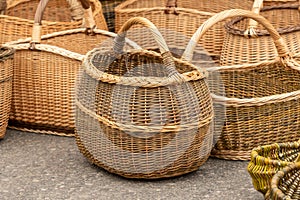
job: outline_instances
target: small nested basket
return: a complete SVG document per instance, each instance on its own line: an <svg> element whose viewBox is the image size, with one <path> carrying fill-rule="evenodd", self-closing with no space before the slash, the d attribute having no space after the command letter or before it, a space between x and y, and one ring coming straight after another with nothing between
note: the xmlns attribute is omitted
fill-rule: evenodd
<svg viewBox="0 0 300 200"><path fill-rule="evenodd" d="M9 0L7 3L7 7L5 11L5 15L0 15L0 44L1 44L23 38L32 37L32 27L34 24L34 19L37 8L40 0ZM73 29L77 28L84 27L84 9L81 5L79 0L51 0L47 5L43 14L42 35L47 34L54 32ZM107 30L107 26L103 14L101 4L98 0L88 0L91 4L93 16L96 24L99 29ZM46 5L45 3L42 5Z"/></svg>
<svg viewBox="0 0 300 200"><path fill-rule="evenodd" d="M41 36L41 30L45 27L41 25L43 9L47 2L43 0L38 7L35 19L35 25L31 28L34 35L30 38L10 42L5 44L16 49L13 62L14 68L12 106L9 123L10 128L38 133L42 133L66 136L74 136L75 120L75 107L74 103L75 97L75 81L83 58L86 53L102 42L112 38L115 34L103 30L95 29L95 23L88 0L83 2L85 21L85 28L70 29Z"/></svg>
<svg viewBox="0 0 300 200"><path fill-rule="evenodd" d="M249 160L251 151L255 146L280 142L289 142L299 139L300 121L300 65L291 57L283 40L275 29L265 18L250 11L235 9L217 14L202 24L191 40L184 54L184 58L188 61L192 59L194 48L197 43L209 28L218 22L227 18L240 16L252 18L262 24L269 32L274 42L278 52L279 57L271 61L257 62L252 64L230 65L205 68L211 76L215 73L219 73L224 86L225 94L221 94L216 89L219 87L211 84L211 91L214 104L225 107L225 119L221 119L224 125L219 139L212 152L213 156L226 159L243 160Z"/></svg>
<svg viewBox="0 0 300 200"><path fill-rule="evenodd" d="M144 18L136 17L126 22L115 40L114 48L98 48L88 53L83 63L84 70L77 85L76 106L76 136L79 149L91 162L111 172L130 178L154 179L181 175L198 169L209 157L212 146L213 134L209 131L213 116L212 103L209 90L205 80L205 74L196 67L188 62L173 57L170 52L162 36L151 22ZM150 28L151 32L159 46L160 52L141 49L124 51L122 49L126 32L130 27L138 24Z"/></svg>
<svg viewBox="0 0 300 200"><path fill-rule="evenodd" d="M269 200L299 200L300 198L300 162L296 162L298 163L291 164L287 166L275 174L275 175L272 179L271 183L270 196Z"/></svg>
<svg viewBox="0 0 300 200"><path fill-rule="evenodd" d="M1 47L0 50L0 109L0 139L1 139L5 136L6 128L8 124L9 114L11 106L12 88L13 65L13 57L15 50L11 48Z"/></svg>
<svg viewBox="0 0 300 200"><path fill-rule="evenodd" d="M147 18L157 26L157 27L172 30L183 34L190 38L200 25L206 20L215 14L224 10L235 8L246 9L251 9L254 0L228 0L220 2L220 0L148 0L127 0L115 8L115 28L117 32L128 18L139 16ZM199 43L212 55L219 55L221 50L225 33L223 21L212 28L205 36L205 39ZM144 35L140 34L144 39L148 38ZM174 40L176 40L176 36L174 36Z"/></svg>
<svg viewBox="0 0 300 200"><path fill-rule="evenodd" d="M252 178L252 181L254 188L263 194L266 195L270 188L270 184L271 180L275 173L283 168L288 165L294 162L299 161L300 155L300 141L295 142L283 143L275 143L256 147L252 150L251 155L251 159L248 165L247 169Z"/></svg>
<svg viewBox="0 0 300 200"><path fill-rule="evenodd" d="M100 0L100 1L102 5L103 10L103 14L106 20L106 21L109 31L114 32L115 30L115 7L116 7L125 0Z"/></svg>
<svg viewBox="0 0 300 200"><path fill-rule="evenodd" d="M221 65L231 65L249 63L256 63L262 61L270 61L275 59L278 55L272 38L267 30L261 25L254 21L244 17L238 17L225 24L226 32L226 36L224 40L221 57ZM266 6L260 10L263 0L255 0L253 11L258 13L263 16L272 24L283 39L291 53L296 54L300 54L300 20L299 1L295 1L286 3L278 3L268 2L273 6Z"/></svg>

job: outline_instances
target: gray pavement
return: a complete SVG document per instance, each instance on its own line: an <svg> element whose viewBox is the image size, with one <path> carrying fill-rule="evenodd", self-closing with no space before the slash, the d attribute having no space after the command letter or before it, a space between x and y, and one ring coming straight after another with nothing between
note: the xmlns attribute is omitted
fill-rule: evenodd
<svg viewBox="0 0 300 200"><path fill-rule="evenodd" d="M251 179L246 170L248 162L234 161L228 161L210 158L198 171L182 176L174 178L154 181L136 180L129 180L109 173L89 163L85 157L78 150L74 138L63 137L30 133L8 130L5 139L0 140L0 200L11 199L49 199L53 200L68 199L101 199L105 200L144 199L154 200L158 199L183 200L193 199L198 200L262 200L263 196L253 189Z"/></svg>

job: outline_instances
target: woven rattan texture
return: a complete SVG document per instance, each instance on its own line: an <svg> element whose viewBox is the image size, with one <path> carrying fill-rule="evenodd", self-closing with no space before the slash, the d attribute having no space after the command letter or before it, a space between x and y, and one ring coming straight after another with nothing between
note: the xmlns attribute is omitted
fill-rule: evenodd
<svg viewBox="0 0 300 200"><path fill-rule="evenodd" d="M115 10L116 19L115 20L115 27L117 32L124 22L130 18L136 16L140 16L148 18L151 21L159 28L169 29L183 34L190 37L202 23L214 14L224 10L234 8L251 9L253 1L247 0L243 1L235 0L228 0L221 3L217 0L203 0L199 1L193 0L177 0L177 8L172 7L167 9L167 0L161 0L156 1L148 0L128 0L119 5ZM200 43L211 55L219 55L222 47L225 31L223 27L223 23L218 23L210 30L208 32ZM141 39L148 39L145 36ZM166 11L170 13L166 15Z"/></svg>
<svg viewBox="0 0 300 200"><path fill-rule="evenodd" d="M272 177L280 170L286 166L296 161L300 154L300 142L291 142L289 143L275 143L254 148L251 153L251 160L248 165L247 169L252 178L252 181L255 189L262 193L266 195L269 190Z"/></svg>
<svg viewBox="0 0 300 200"><path fill-rule="evenodd" d="M78 31L79 30L68 33L63 33L59 36L52 37L42 40L41 50L32 50L24 48L16 51L14 61L14 72L12 110L9 123L11 127L23 130L28 130L36 132L42 132L59 135L73 136L75 124L74 113L74 92L75 82L81 63L81 59L75 59L69 56L72 52L81 54L83 55L103 41L111 37L100 34L90 35L86 35L84 30ZM60 47L61 49L54 52L48 52L46 44L50 45L55 48Z"/></svg>
<svg viewBox="0 0 300 200"><path fill-rule="evenodd" d="M120 54L118 49L122 42L122 37L116 38L113 50L105 48L98 48L90 52L83 63L83 70L78 82L76 100L76 119L77 143L80 150L90 161L107 170L125 177L151 179L176 176L196 170L208 159L212 146L212 134L210 130L213 114L210 93L203 72L198 70L195 66L185 61L173 58L162 37L153 24L144 18L133 18L121 28L126 30L134 24L142 24L150 28L155 39L159 45L161 53L141 49L126 51Z"/></svg>
<svg viewBox="0 0 300 200"><path fill-rule="evenodd" d="M0 48L0 106L1 110L0 115L0 139L4 137L8 123L9 118L9 114L11 106L12 90L12 86L13 66L13 59L14 49Z"/></svg>
<svg viewBox="0 0 300 200"><path fill-rule="evenodd" d="M295 200L300 199L300 178L299 180L300 174L300 162L297 163L288 165L288 166L276 173L272 179L271 185L270 196L267 200L287 200L287 199L291 200Z"/></svg>
<svg viewBox="0 0 300 200"><path fill-rule="evenodd" d="M244 37L244 33L248 27L249 21L247 18L238 18L240 19L235 19L226 24L227 31L221 56L221 65L230 65L248 63L255 63L268 60L274 60L278 55L272 39L266 30L260 25L255 28L255 32L258 37L250 38ZM271 24L275 27L282 37L287 45L291 53L300 53L300 48L299 44L300 38L300 13L298 9L299 5L297 4L284 4L286 5L281 5L269 7L265 7L261 10L260 14L270 21Z"/></svg>
<svg viewBox="0 0 300 200"><path fill-rule="evenodd" d="M16 40L22 38L31 37L33 24L34 15L38 4L40 0L19 0L14 2L9 6L6 11L6 15L0 15L0 28L1 32L0 37L0 43L3 43ZM78 19L83 17L82 15L78 16L74 16L74 13L71 12L70 7L66 1L58 0L51 0L47 5L45 12L43 16L43 23L42 34L46 34L58 31L71 29L78 28L82 26L82 20L72 20L72 16ZM89 0L92 4L93 12L97 27L101 29L107 30L107 26L102 12L102 8L100 2L96 0Z"/></svg>
<svg viewBox="0 0 300 200"><path fill-rule="evenodd" d="M123 0L102 0L100 1L102 5L103 13L104 17L105 17L108 28L109 31L114 32L115 32L115 7L116 7L121 3L125 1Z"/></svg>

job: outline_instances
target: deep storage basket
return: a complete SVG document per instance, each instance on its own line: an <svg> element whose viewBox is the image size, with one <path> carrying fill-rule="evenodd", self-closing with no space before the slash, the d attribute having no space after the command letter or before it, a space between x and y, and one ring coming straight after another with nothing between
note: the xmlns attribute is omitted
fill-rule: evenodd
<svg viewBox="0 0 300 200"><path fill-rule="evenodd" d="M151 179L176 176L196 170L208 159L212 146L212 135L210 128L213 115L211 99L204 72L188 62L174 58L171 54L162 36L151 22L144 18L136 17L125 23L116 39L113 48L98 48L88 53L83 64L84 70L78 82L76 100L76 136L79 149L91 162L111 172L125 177ZM121 51L126 33L131 26L138 24L150 28L152 34L159 45L160 52L150 51L142 49L138 50Z"/></svg>
<svg viewBox="0 0 300 200"><path fill-rule="evenodd" d="M296 200L300 199L300 179L299 181L300 173L300 162L292 164L291 164L286 167L275 174L276 175L272 178L271 185L270 196L269 200Z"/></svg>
<svg viewBox="0 0 300 200"><path fill-rule="evenodd" d="M275 59L278 55L272 38L268 32L260 25L243 17L236 18L225 24L226 30L226 36L224 40L224 45L222 49L221 60L221 65L229 65L249 63L256 63L262 61L270 61ZM300 19L299 4L298 1L286 3L278 3L272 6L266 6L256 12L265 17L276 29L283 39L291 53L296 54L300 54ZM261 0L256 0L256 4Z"/></svg>
<svg viewBox="0 0 300 200"><path fill-rule="evenodd" d="M147 18L154 23L157 27L176 31L185 35L190 38L198 27L200 25L206 20L215 14L223 10L234 8L251 9L253 2L252 0L230 0L222 1L222 3L218 0L154 0L128 0L117 6L115 10L116 19L115 20L115 27L117 32L124 22L132 17L139 16ZM209 30L201 44L211 55L219 55L222 47L225 31L223 27L224 23L219 23L210 30ZM144 35L140 34L144 37Z"/></svg>
<svg viewBox="0 0 300 200"><path fill-rule="evenodd" d="M291 57L283 40L271 24L264 18L252 12L236 9L219 13L214 16L204 23L199 28L193 37L183 56L187 61L192 60L192 56L194 47L208 29L219 21L231 17L235 17L239 16L252 18L264 26L269 32L274 41L280 57L271 61L257 62L252 64L230 65L205 68L210 74L219 73L224 86L225 95L221 94L216 90L219 87L212 84L211 90L214 104L221 107L226 106L224 125L219 139L212 153L213 156L226 159L245 160L249 160L251 150L258 145L271 144L269 143L294 141L300 138L300 111L300 82L300 65Z"/></svg>
<svg viewBox="0 0 300 200"><path fill-rule="evenodd" d="M12 87L13 66L13 57L15 50L11 48L0 47L0 52L0 109L0 139L2 139L5 135L6 130L8 122L10 109L11 107Z"/></svg>
<svg viewBox="0 0 300 200"><path fill-rule="evenodd" d="M85 14L86 28L71 29L66 31L56 32L40 37L41 19L42 8L37 15L33 36L34 37L5 44L13 47L17 50L14 57L14 70L12 108L10 117L9 126L15 129L33 132L69 136L74 136L75 121L74 114L75 81L80 65L85 54L90 50L96 47L98 43L111 38L115 34L108 32L93 28L95 24L90 9L85 9Z"/></svg>
<svg viewBox="0 0 300 200"><path fill-rule="evenodd" d="M31 37L32 35L32 28L34 24L34 15L40 0L15 0L13 1L8 1L8 5L4 15L0 15L0 44L11 41L18 40L16 39ZM79 1L75 0L51 0L48 4L43 15L42 34L46 34L58 31L68 30L82 27L84 10L81 5ZM93 15L95 19L97 27L101 29L107 30L107 27L100 2L97 0L90 0L93 10Z"/></svg>
<svg viewBox="0 0 300 200"><path fill-rule="evenodd" d="M248 165L247 169L252 178L252 182L254 186L254 188L265 195L266 195L270 188L270 182L275 173L283 168L299 159L300 153L300 145L299 140L298 142L280 143L276 143L255 147L251 152L251 159Z"/></svg>

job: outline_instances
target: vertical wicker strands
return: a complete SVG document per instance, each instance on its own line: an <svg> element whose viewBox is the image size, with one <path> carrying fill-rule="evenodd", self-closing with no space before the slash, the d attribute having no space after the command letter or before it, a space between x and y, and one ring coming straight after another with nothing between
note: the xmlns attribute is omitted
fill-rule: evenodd
<svg viewBox="0 0 300 200"><path fill-rule="evenodd" d="M176 176L196 170L208 159L212 146L212 135L209 130L213 114L210 94L205 79L204 73L192 64L172 57L164 40L154 25L144 18L136 17L126 22L115 40L114 46L109 49L97 48L89 52L83 64L84 70L78 83L76 97L76 136L79 149L91 162L111 172L125 177L151 179ZM142 49L138 50L123 50L124 38L128 29L138 24L149 28L159 47L159 53Z"/></svg>
<svg viewBox="0 0 300 200"><path fill-rule="evenodd" d="M86 28L72 29L41 36L41 30L45 27L41 25L41 19L42 9L38 9L36 23L33 29L33 34L32 38L7 43L8 46L12 46L17 50L14 59L14 72L13 91L12 110L9 123L10 127L15 129L41 133L69 136L73 136L75 124L74 113L74 92L75 80L83 58L86 53L100 43L116 35L115 34L97 29L93 29L96 22L93 21L93 14L90 7L84 11ZM41 8L43 2L40 3Z"/></svg>
<svg viewBox="0 0 300 200"><path fill-rule="evenodd" d="M15 50L11 48L0 47L0 52L0 109L0 139L4 137L5 136L6 128L8 124L9 114L11 106L12 88L13 65L13 57Z"/></svg>
<svg viewBox="0 0 300 200"><path fill-rule="evenodd" d="M219 21L231 17L238 17L236 16L248 17L256 20L266 28L271 36L280 58L271 61L257 62L253 64L248 64L234 65L206 68L209 73L219 72L225 88L226 97L218 94L215 88L211 88L214 104L226 106L226 110L224 126L219 140L215 146L212 155L221 158L239 160L250 160L250 152L255 146L279 142L287 142L299 139L300 121L300 99L300 87L299 82L300 74L299 70L300 66L290 55L284 42L274 27L263 17L249 11L234 9L217 14L202 24L192 38L184 54L185 60L191 60L193 51L195 45L202 37L208 29Z"/></svg>

